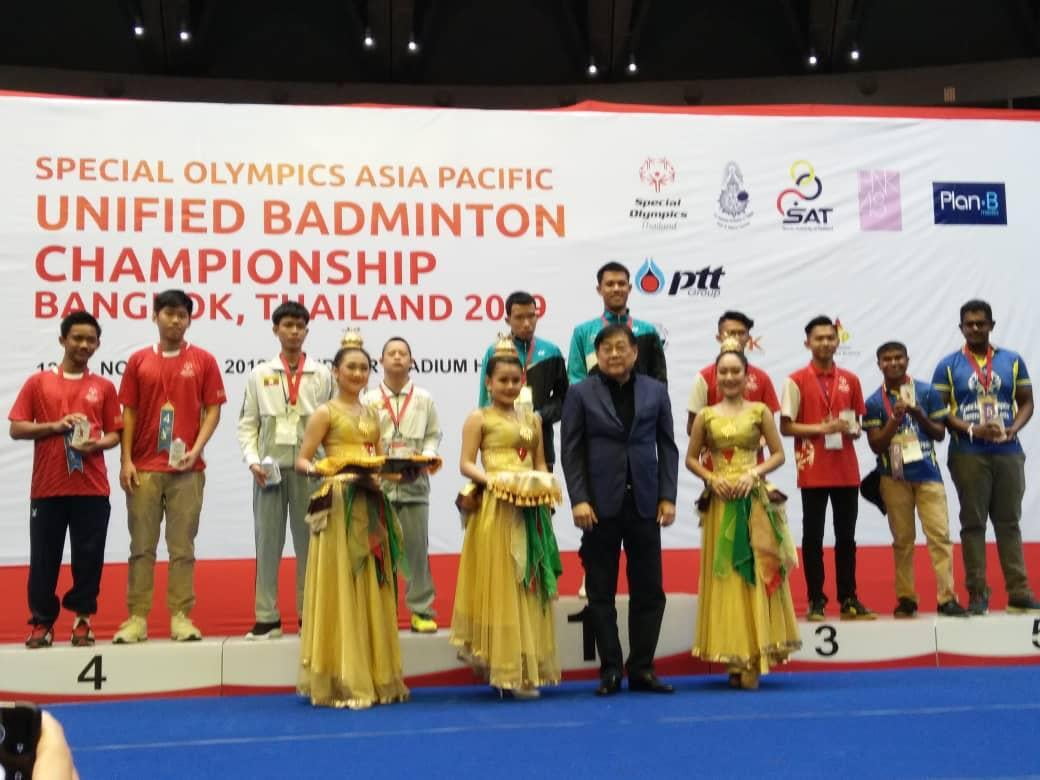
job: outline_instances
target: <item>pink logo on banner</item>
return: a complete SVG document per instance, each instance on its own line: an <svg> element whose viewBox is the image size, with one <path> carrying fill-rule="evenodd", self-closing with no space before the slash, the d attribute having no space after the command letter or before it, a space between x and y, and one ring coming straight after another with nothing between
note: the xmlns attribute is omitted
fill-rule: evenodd
<svg viewBox="0 0 1040 780"><path fill-rule="evenodd" d="M898 231L902 230L900 186L900 174L895 171L873 170L859 172L859 210L861 231Z"/></svg>
<svg viewBox="0 0 1040 780"><path fill-rule="evenodd" d="M659 193L663 187L673 183L676 177L676 172L674 167L667 158L647 158L640 168L639 174L642 181Z"/></svg>

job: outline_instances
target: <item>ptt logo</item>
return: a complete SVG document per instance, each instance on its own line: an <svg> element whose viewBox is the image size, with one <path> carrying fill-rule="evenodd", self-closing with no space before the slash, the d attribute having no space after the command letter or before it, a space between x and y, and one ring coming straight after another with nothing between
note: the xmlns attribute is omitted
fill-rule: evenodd
<svg viewBox="0 0 1040 780"><path fill-rule="evenodd" d="M833 230L832 220L834 208L817 203L823 191L822 179L817 175L813 166L808 160L797 160L790 166L789 175L795 186L783 190L777 197L776 206L779 214L783 217L782 223L783 229Z"/></svg>
<svg viewBox="0 0 1040 780"><path fill-rule="evenodd" d="M974 182L933 182L933 198L934 222L938 225L1007 225L1005 184L1001 182L992 183Z"/></svg>
<svg viewBox="0 0 1040 780"><path fill-rule="evenodd" d="M699 297L718 297L721 293L721 279L726 273L723 266L714 267L708 266L698 270L678 270L673 272L669 278L660 266L651 258L647 258L635 274L635 287L642 293L649 295L656 295L664 291L669 296L685 295Z"/></svg>

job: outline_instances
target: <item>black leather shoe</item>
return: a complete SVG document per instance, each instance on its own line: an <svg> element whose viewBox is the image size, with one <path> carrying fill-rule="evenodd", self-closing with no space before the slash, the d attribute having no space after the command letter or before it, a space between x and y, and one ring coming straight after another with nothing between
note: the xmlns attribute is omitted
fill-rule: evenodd
<svg viewBox="0 0 1040 780"><path fill-rule="evenodd" d="M621 676L616 674L608 674L600 679L600 683L595 692L597 696L608 696L616 694L621 691Z"/></svg>
<svg viewBox="0 0 1040 780"><path fill-rule="evenodd" d="M674 686L663 682L652 672L640 675L634 676L630 676L628 685L629 691L669 694L674 692Z"/></svg>

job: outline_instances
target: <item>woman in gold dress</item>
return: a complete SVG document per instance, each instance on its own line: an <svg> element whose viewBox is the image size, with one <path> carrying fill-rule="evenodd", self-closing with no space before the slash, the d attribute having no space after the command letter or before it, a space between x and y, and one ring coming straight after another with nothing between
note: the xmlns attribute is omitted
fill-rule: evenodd
<svg viewBox="0 0 1040 780"><path fill-rule="evenodd" d="M371 359L361 347L360 338L348 335L333 362L339 395L317 409L308 421L296 464L297 471L325 477L320 488L313 494L307 517L312 532L305 584L298 691L316 706L360 708L408 699L409 692L403 681L397 617L396 570L401 554L401 532L392 508L382 495L375 472L383 461L378 420L372 409L361 404L360 395L368 383ZM310 461L321 444L326 456L313 465Z"/></svg>
<svg viewBox="0 0 1040 780"><path fill-rule="evenodd" d="M801 645L787 575L798 562L782 508L774 499L781 496L761 479L784 463L781 441L772 414L764 404L744 400L748 362L738 347L725 343L716 363L718 387L723 400L696 415L686 458L687 468L706 481L711 498L702 514L702 551L696 634L692 654L708 662L727 664L732 688L757 689L759 675L768 672L771 665L783 662ZM699 458L704 447L710 451L712 470L707 469ZM759 464L758 453L763 437L770 454Z"/></svg>
<svg viewBox="0 0 1040 780"><path fill-rule="evenodd" d="M470 414L464 425L460 469L477 487L473 511L462 510L466 528L459 568L450 640L459 649L459 655L496 688L511 691L516 698L536 697L540 686L557 683L561 679L555 640L553 602L557 595L556 579L562 572L549 509L561 499L560 486L547 470L542 447L540 422L525 403L514 404L522 388L522 368L512 344L500 342L488 364L486 381L493 404ZM482 466L476 463L479 450Z"/></svg>

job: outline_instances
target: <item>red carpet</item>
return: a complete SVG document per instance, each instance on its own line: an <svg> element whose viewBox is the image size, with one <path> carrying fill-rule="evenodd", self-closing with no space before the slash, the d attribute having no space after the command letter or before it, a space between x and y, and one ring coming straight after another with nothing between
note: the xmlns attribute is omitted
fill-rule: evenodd
<svg viewBox="0 0 1040 780"><path fill-rule="evenodd" d="M245 634L254 622L253 607L254 561L248 560L202 560L196 564L196 590L199 598L193 616L204 634L214 636ZM857 576L860 599L874 610L887 613L895 606L893 563L889 547L860 547ZM0 593L6 594L0 603L0 643L24 642L28 614L25 600L27 566L0 567ZM126 564L107 564L103 576L99 613L93 621L98 638L110 638L125 616ZM664 554L665 589L670 592L697 592L699 565L699 550L666 550ZM431 560L438 591L435 607L442 627L450 623L458 555L434 555ZM923 611L935 611L934 579L924 545L917 547L915 562L918 593ZM157 565L155 588L156 600L149 620L150 632L156 637L168 636L169 616L165 606L166 565ZM296 626L292 580L294 560L283 560L280 594L283 624L289 631ZM989 581L993 592L991 607L999 610L1007 603L994 544L990 545L988 560ZM561 593L575 594L581 579L581 566L576 553L563 553L565 572L561 580ZM791 582L797 610L802 613L806 604L804 579L800 569L792 574ZM1027 564L1035 579L1040 569L1040 543L1025 544ZM73 616L63 611L56 628L56 641L68 641ZM828 593L833 601L834 578L832 550L825 550ZM955 551L955 578L964 604L963 569L958 545ZM59 580L59 597L71 585L71 575L66 565ZM402 587L401 610L402 626L407 624L408 615L404 608ZM623 572L619 582L619 592L627 592Z"/></svg>

